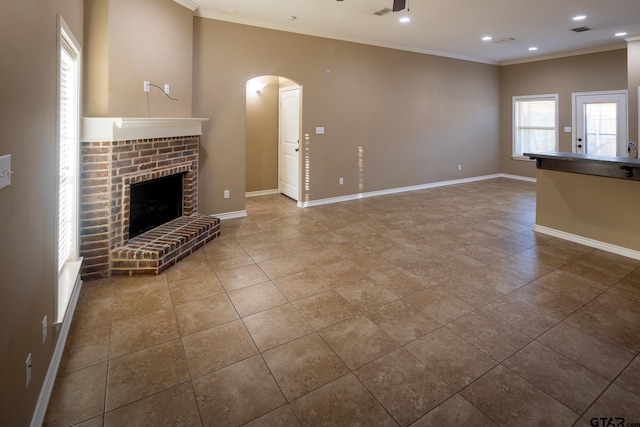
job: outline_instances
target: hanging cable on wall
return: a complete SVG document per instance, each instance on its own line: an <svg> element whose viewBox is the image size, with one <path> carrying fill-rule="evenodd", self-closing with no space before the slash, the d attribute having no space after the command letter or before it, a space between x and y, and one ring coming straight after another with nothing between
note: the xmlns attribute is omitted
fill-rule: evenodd
<svg viewBox="0 0 640 427"><path fill-rule="evenodd" d="M145 81L144 84L144 90L146 94L147 108L149 117L151 117L149 101L149 97L150 87L154 87L162 91L163 94L168 98L173 101L179 101L179 99L170 96L169 93L168 84L163 88L147 81Z"/></svg>

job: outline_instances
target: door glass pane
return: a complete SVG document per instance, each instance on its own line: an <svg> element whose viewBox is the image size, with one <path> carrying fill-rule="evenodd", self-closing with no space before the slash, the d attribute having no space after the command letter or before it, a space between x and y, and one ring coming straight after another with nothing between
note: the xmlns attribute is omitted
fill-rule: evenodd
<svg viewBox="0 0 640 427"><path fill-rule="evenodd" d="M614 102L610 103L584 103L585 137L586 142L585 151L587 154L601 156L617 156L617 131L618 127L617 118L617 103Z"/></svg>

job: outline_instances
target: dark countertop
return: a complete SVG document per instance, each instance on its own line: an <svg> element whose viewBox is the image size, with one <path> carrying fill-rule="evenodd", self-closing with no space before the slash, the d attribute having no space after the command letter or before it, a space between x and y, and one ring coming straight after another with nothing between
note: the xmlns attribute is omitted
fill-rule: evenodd
<svg viewBox="0 0 640 427"><path fill-rule="evenodd" d="M596 156L585 154L581 154L566 152L542 152L538 153L524 153L524 155L529 157L532 159L550 159L572 161L585 161L594 162L619 166L620 167L640 168L640 159L636 158L620 157L608 157Z"/></svg>

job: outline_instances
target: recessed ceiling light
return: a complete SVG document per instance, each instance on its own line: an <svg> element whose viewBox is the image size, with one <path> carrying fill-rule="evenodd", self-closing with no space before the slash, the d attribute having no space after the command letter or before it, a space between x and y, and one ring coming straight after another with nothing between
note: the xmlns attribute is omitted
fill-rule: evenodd
<svg viewBox="0 0 640 427"><path fill-rule="evenodd" d="M287 15L285 19L288 21L293 21L297 19L297 17L293 15L289 15L288 17Z"/></svg>
<svg viewBox="0 0 640 427"><path fill-rule="evenodd" d="M534 46L530 47L527 49L530 51L534 51L538 50L538 48Z"/></svg>
<svg viewBox="0 0 640 427"><path fill-rule="evenodd" d="M411 21L410 17L406 16L399 18L399 22L403 23L407 23Z"/></svg>
<svg viewBox="0 0 640 427"><path fill-rule="evenodd" d="M579 21L583 20L587 18L587 15L578 15L571 18L575 21Z"/></svg>
<svg viewBox="0 0 640 427"><path fill-rule="evenodd" d="M486 36L482 37L483 42L484 41L488 41L492 40L492 37L490 36Z"/></svg>
<svg viewBox="0 0 640 427"><path fill-rule="evenodd" d="M622 37L627 35L627 32L619 32L614 34L616 35L614 36L618 37Z"/></svg>

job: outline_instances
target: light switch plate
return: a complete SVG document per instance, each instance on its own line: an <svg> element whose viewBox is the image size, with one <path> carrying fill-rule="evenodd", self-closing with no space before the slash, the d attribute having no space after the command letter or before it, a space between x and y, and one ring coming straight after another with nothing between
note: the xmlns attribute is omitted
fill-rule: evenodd
<svg viewBox="0 0 640 427"><path fill-rule="evenodd" d="M11 184L11 177L12 173L11 168L11 154L0 156L0 189L3 189Z"/></svg>
<svg viewBox="0 0 640 427"><path fill-rule="evenodd" d="M318 135L323 134L325 134L325 128L323 127L316 127L315 129L315 133Z"/></svg>
<svg viewBox="0 0 640 427"><path fill-rule="evenodd" d="M569 126L565 126L564 128L564 132L566 133L570 133L572 130L573 129Z"/></svg>

